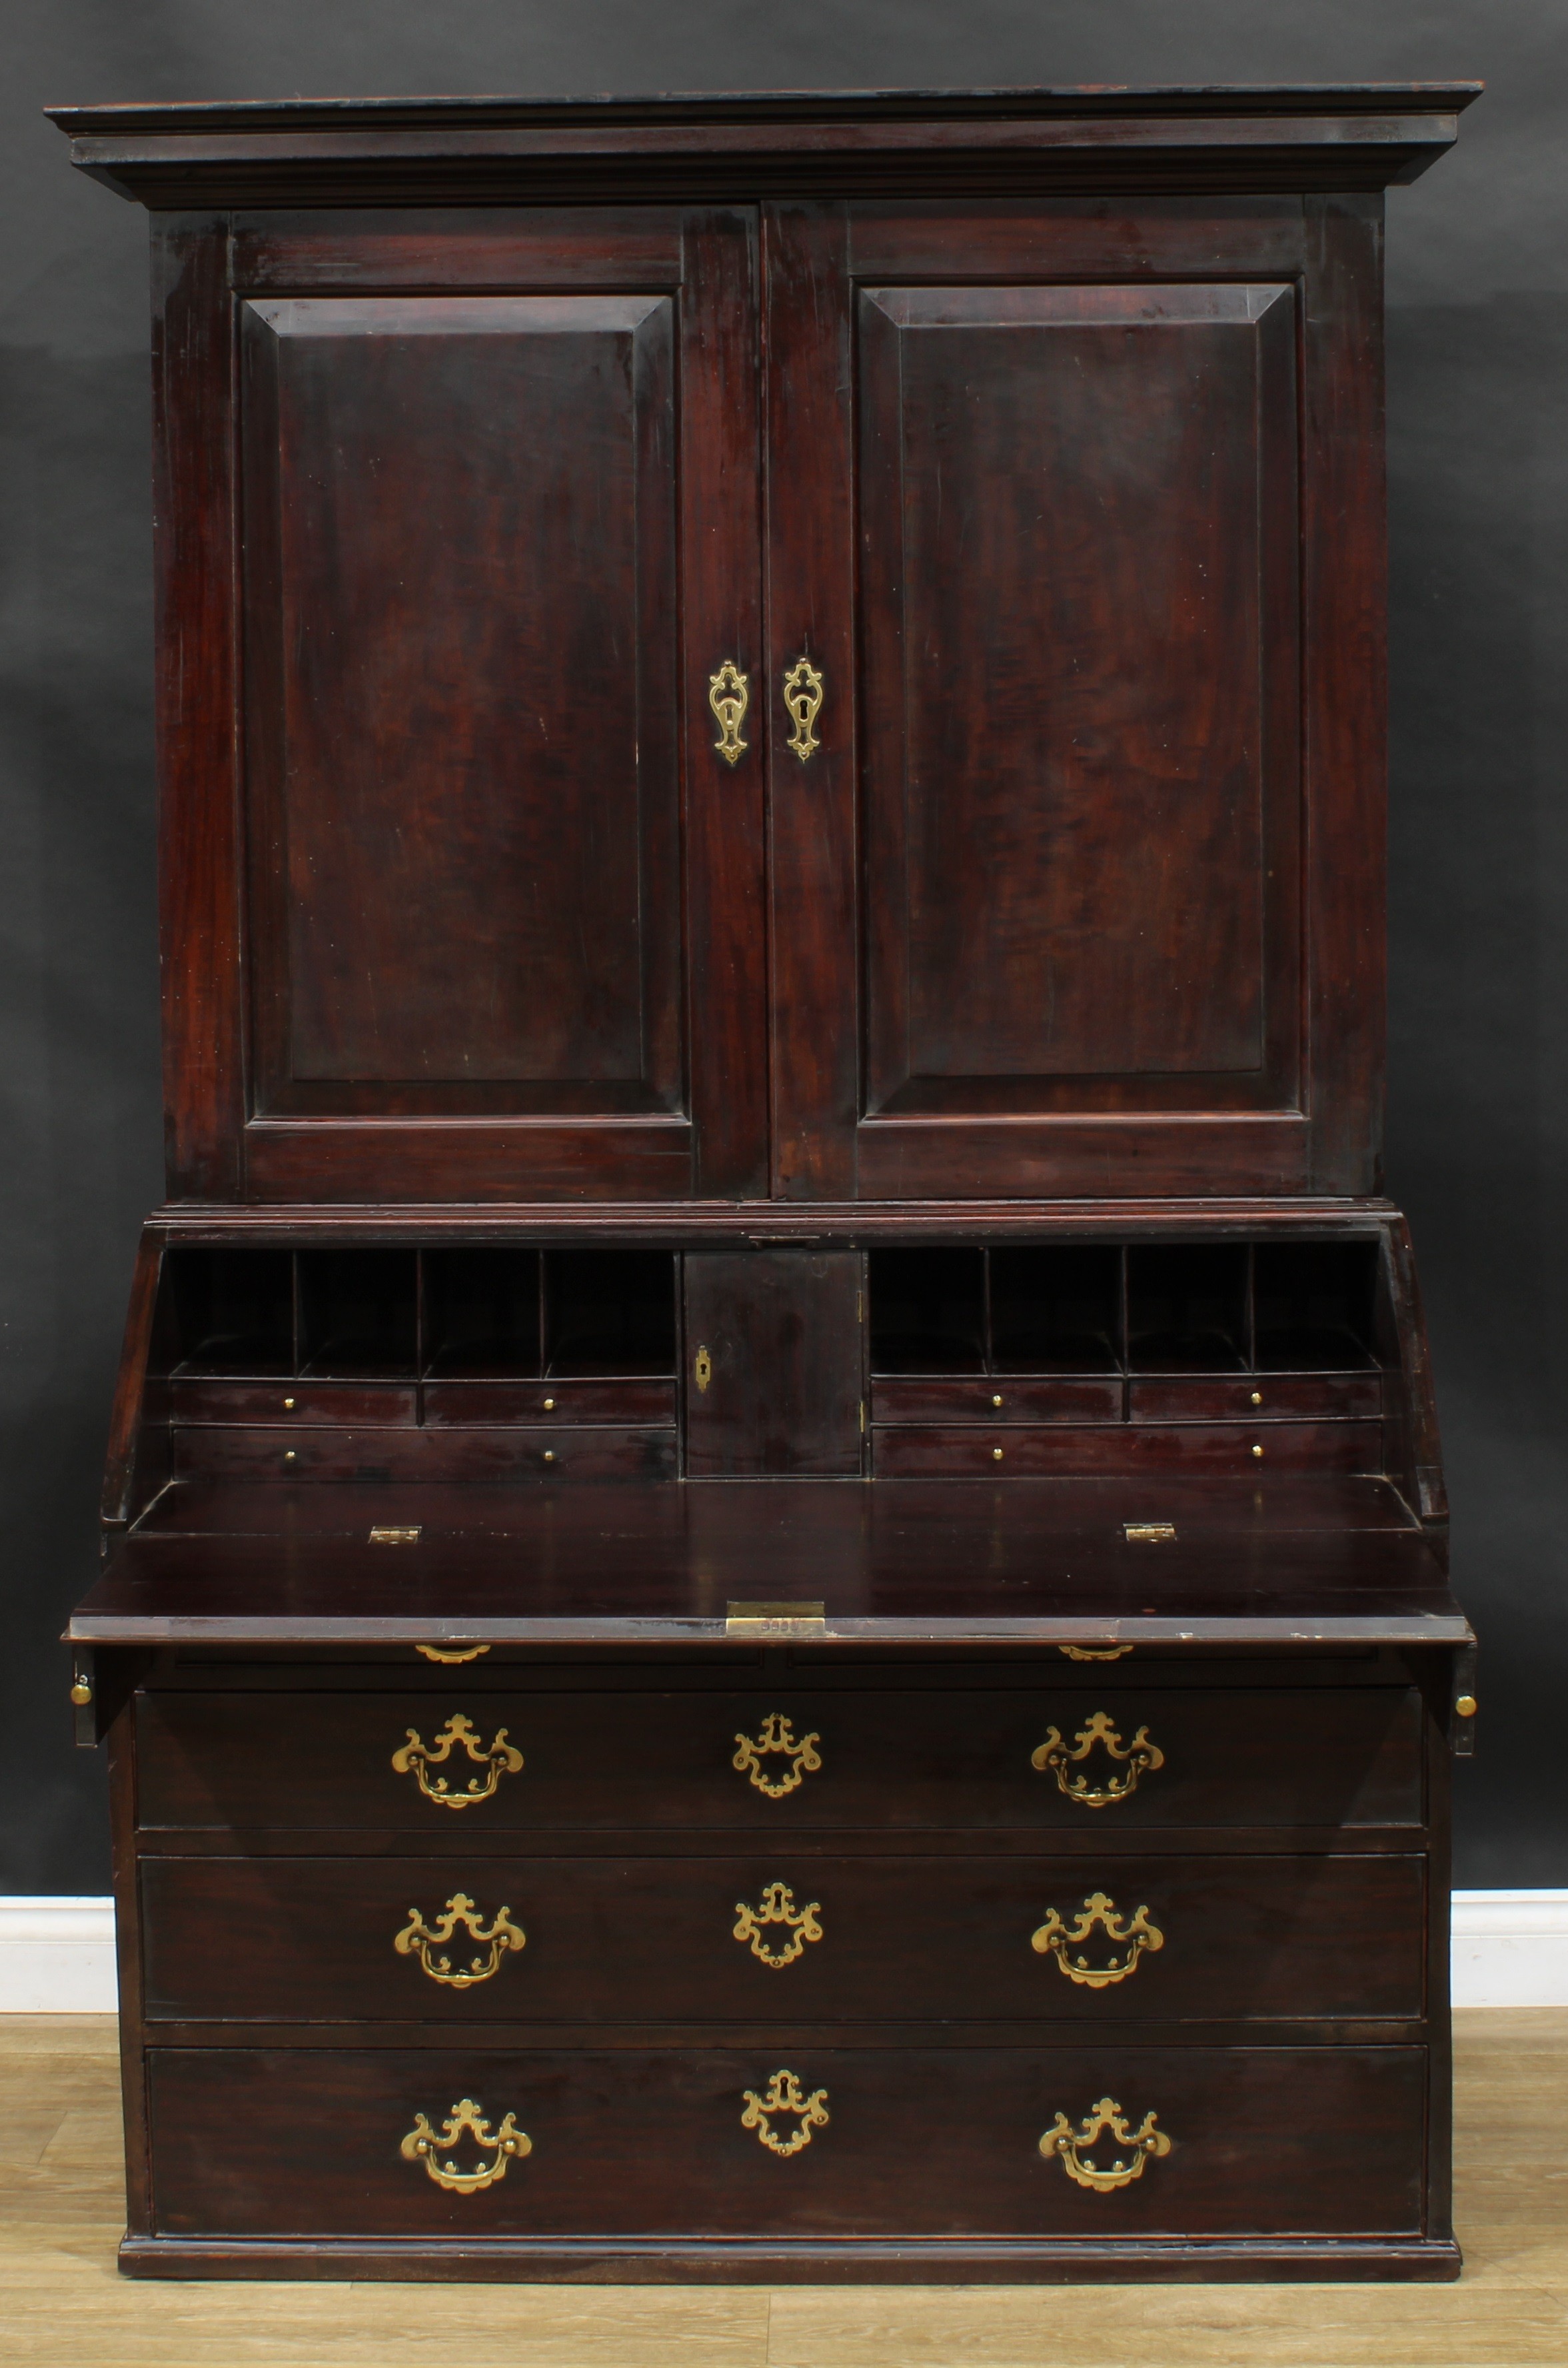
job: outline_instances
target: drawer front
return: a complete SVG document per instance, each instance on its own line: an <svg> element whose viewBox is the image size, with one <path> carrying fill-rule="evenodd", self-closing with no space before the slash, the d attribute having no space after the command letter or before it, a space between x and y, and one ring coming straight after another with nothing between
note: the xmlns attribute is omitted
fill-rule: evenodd
<svg viewBox="0 0 1568 2368"><path fill-rule="evenodd" d="M1036 2050L801 2047L792 2041L773 2050L476 2051L151 2050L148 2059L155 2228L190 2236L852 2235L1378 2235L1417 2233L1423 2210L1424 2049L1146 2048L1094 2044ZM1120 2186L1083 2185L1040 2139L1070 2147L1081 2172L1140 2166ZM1093 2125L1100 2099L1119 2106L1130 2143ZM438 2183L450 2164L468 2189Z"/></svg>
<svg viewBox="0 0 1568 2368"><path fill-rule="evenodd" d="M1380 1472L1383 1462L1381 1425L1373 1423L1329 1422L1256 1425L1177 1424L1024 1428L937 1426L882 1427L873 1430L873 1470L881 1477L967 1477L1061 1474L1119 1475L1164 1472L1239 1476L1257 1470Z"/></svg>
<svg viewBox="0 0 1568 2368"><path fill-rule="evenodd" d="M515 1830L736 1828L778 1838L815 1829L1019 1828L1082 1832L1134 1827L1418 1825L1422 1816L1420 1697L1411 1688L1138 1691L1132 1688L847 1692L531 1694L454 1686L413 1693L148 1693L138 1699L139 1813L147 1827L414 1830L467 1837Z"/></svg>
<svg viewBox="0 0 1568 2368"><path fill-rule="evenodd" d="M1424 1997L1425 1861L1416 1855L1023 1860L802 1857L785 1849L735 1858L336 1860L145 1859L141 1869L145 2008L150 2019L422 2021L822 2022L855 2019L1055 2021L1089 2031L1132 2019L1420 2018Z"/></svg>
<svg viewBox="0 0 1568 2368"><path fill-rule="evenodd" d="M416 1393L412 1383L406 1385L284 1380L264 1383L176 1382L169 1385L169 1410L176 1424L376 1426L415 1424Z"/></svg>
<svg viewBox="0 0 1568 2368"><path fill-rule="evenodd" d="M986 1423L993 1426L1041 1423L1117 1422L1120 1420L1122 1384L1117 1377L1017 1382L998 1377L977 1381L874 1380L871 1390L872 1421L879 1423Z"/></svg>
<svg viewBox="0 0 1568 2368"><path fill-rule="evenodd" d="M484 1425L674 1425L676 1414L675 1383L661 1381L543 1382L441 1382L424 1385L424 1417L426 1427L437 1428Z"/></svg>
<svg viewBox="0 0 1568 2368"><path fill-rule="evenodd" d="M1261 1373L1240 1379L1188 1379L1132 1380L1129 1385L1129 1410L1133 1421L1175 1422L1233 1421L1271 1423L1309 1419L1377 1419L1381 1414L1381 1379L1378 1373L1274 1377Z"/></svg>
<svg viewBox="0 0 1568 2368"><path fill-rule="evenodd" d="M672 1430L588 1427L559 1429L481 1428L459 1429L313 1429L294 1432L279 1428L176 1426L172 1432L175 1474L333 1480L505 1480L572 1474L583 1478L674 1478L676 1467L676 1434Z"/></svg>

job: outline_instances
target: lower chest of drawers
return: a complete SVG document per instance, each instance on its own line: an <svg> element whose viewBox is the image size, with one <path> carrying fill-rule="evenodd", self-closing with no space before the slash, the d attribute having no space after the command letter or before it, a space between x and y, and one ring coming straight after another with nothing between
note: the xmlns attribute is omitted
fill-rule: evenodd
<svg viewBox="0 0 1568 2368"><path fill-rule="evenodd" d="M518 2274L553 2274L583 2245L624 2262L646 2248L802 2247L820 2270L866 2246L966 2247L1027 2275L1092 2248L1203 2245L1241 2264L1269 2246L1343 2274L1351 2249L1447 2241L1431 2162L1442 2001L1433 1992L1433 1756L1421 1690L1395 1668L1341 1685L1292 1681L1278 1666L1192 1682L1046 1668L1017 1682L834 1685L790 1672L765 1685L529 1683L526 1672L257 1674L143 1692L119 1767L135 1826L120 1896L134 1910L133 2145L142 2147L142 2267L235 2247L350 2247L499 2246Z"/></svg>

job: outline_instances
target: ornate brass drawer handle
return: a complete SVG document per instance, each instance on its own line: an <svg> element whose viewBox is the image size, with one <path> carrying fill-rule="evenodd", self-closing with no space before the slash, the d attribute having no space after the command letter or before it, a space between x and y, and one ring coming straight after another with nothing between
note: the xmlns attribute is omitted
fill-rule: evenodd
<svg viewBox="0 0 1568 2368"><path fill-rule="evenodd" d="M1149 1910L1142 1905L1129 1919L1119 1917L1110 1896L1099 1891L1086 1898L1069 1926L1053 1907L1031 1936L1031 1947L1040 1954L1054 1954L1063 1975L1075 1984L1097 1989L1119 1983L1133 1974L1143 1951L1155 1952L1164 1946L1164 1934L1148 1920ZM1091 1966L1086 1956L1071 1957L1068 1952L1086 1941L1096 1924L1115 1947L1127 1949L1126 1955L1102 1966Z"/></svg>
<svg viewBox="0 0 1568 2368"><path fill-rule="evenodd" d="M821 745L812 728L824 699L824 677L803 654L783 678L783 699L794 728L787 744L803 764Z"/></svg>
<svg viewBox="0 0 1568 2368"><path fill-rule="evenodd" d="M532 2152L532 2140L516 2127L514 2113L508 2112L494 2133L475 2100L464 2098L452 2107L438 2135L423 2112L415 2113L414 2128L401 2140L400 2153L405 2161L422 2160L429 2178L442 2190L461 2194L476 2193L504 2179L508 2159L521 2159ZM466 2133L483 2153L493 2154L494 2159L470 2171L460 2170L453 2158L439 2161L437 2149L453 2147Z"/></svg>
<svg viewBox="0 0 1568 2368"><path fill-rule="evenodd" d="M1135 1649L1131 1644L1105 1649L1081 1647L1063 1643L1057 1648L1065 1656L1079 1663L1113 1662L1131 1654Z"/></svg>
<svg viewBox="0 0 1568 2368"><path fill-rule="evenodd" d="M509 1918L509 1909L504 1905L487 1928L470 1896L460 1893L451 1896L432 1924L427 1926L417 1908L409 1909L410 1923L394 1937L392 1946L399 1954L416 1955L425 1974L437 1983L462 1989L494 1976L507 1951L522 1951L527 1936ZM459 1924L465 1928L471 1941L488 1951L487 1956L475 1952L467 1967L454 1970L449 1954L434 1954L450 1941Z"/></svg>
<svg viewBox="0 0 1568 2368"><path fill-rule="evenodd" d="M1122 1801L1135 1790L1141 1774L1159 1770L1165 1763L1165 1753L1150 1739L1146 1726L1140 1726L1130 1744L1124 1745L1108 1713L1094 1713L1074 1737L1074 1748L1069 1751L1054 1725L1031 1756L1031 1766L1039 1772L1052 1772L1063 1796L1085 1807L1097 1808ZM1086 1759L1097 1742L1125 1772L1111 1771L1102 1785L1092 1785L1087 1771L1072 1772L1074 1765Z"/></svg>
<svg viewBox="0 0 1568 2368"><path fill-rule="evenodd" d="M455 1666L470 1663L485 1655L491 1648L489 1645L483 1643L470 1647L459 1649L444 1649L425 1644L418 1644L415 1649L430 1662L444 1666Z"/></svg>
<svg viewBox="0 0 1568 2368"><path fill-rule="evenodd" d="M1149 2112L1135 2133L1131 2129L1119 2103L1108 2096L1098 2100L1075 2132L1059 2110L1052 2126L1040 2138L1039 2146L1043 2158L1060 2157L1069 2177L1080 2186L1103 2194L1126 2186L1141 2176L1148 2159L1169 2155L1172 2140L1155 2127L1156 2113ZM1133 2149L1131 2159L1119 2157L1103 2170L1085 2157L1085 2150L1108 2132L1118 2146Z"/></svg>
<svg viewBox="0 0 1568 2368"><path fill-rule="evenodd" d="M765 1885L761 1907L755 1909L746 1902L736 1902L737 1919L733 1936L737 1942L749 1943L751 1953L768 1967L778 1969L800 1959L807 1944L824 1937L819 1919L820 1903L812 1902L797 1910L790 1887L780 1882ZM771 1947L764 1935L768 1927L783 1928L790 1935L780 1947Z"/></svg>
<svg viewBox="0 0 1568 2368"><path fill-rule="evenodd" d="M734 1738L737 1748L732 1763L737 1771L746 1774L752 1785L771 1799L780 1798L798 1788L806 1773L818 1771L824 1764L816 1748L822 1737L814 1731L797 1743L790 1718L780 1713L765 1715L760 1736L755 1740L739 1732ZM760 1763L772 1756L789 1759L789 1770L776 1781L768 1776Z"/></svg>
<svg viewBox="0 0 1568 2368"><path fill-rule="evenodd" d="M744 2092L744 2107L741 2119L743 2128L756 2132L762 2146L784 2159L795 2156L811 2143L812 2130L828 2126L827 2090L820 2088L804 2097L795 2073L782 2068L771 2076L767 2090L762 2098L750 2089ZM783 2138L771 2127L771 2115L798 2116L796 2128Z"/></svg>
<svg viewBox="0 0 1568 2368"><path fill-rule="evenodd" d="M471 1721L462 1713L451 1715L432 1744L426 1746L416 1729L406 1729L407 1742L392 1755L392 1766L398 1773L414 1773L422 1794L437 1804L459 1810L492 1797L504 1773L522 1771L525 1758L507 1739L507 1729L499 1727L491 1745L483 1746ZM472 1777L465 1791L452 1792L444 1774L431 1781L429 1770L446 1761L458 1748L485 1773L483 1779Z"/></svg>
<svg viewBox="0 0 1568 2368"><path fill-rule="evenodd" d="M733 768L749 745L740 738L740 728L749 703L749 678L729 659L710 678L710 705L720 726L720 737L713 745L717 753Z"/></svg>

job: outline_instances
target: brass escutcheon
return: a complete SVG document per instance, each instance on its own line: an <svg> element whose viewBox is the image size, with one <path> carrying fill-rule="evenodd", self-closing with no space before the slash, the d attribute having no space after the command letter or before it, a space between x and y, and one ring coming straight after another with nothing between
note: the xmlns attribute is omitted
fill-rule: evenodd
<svg viewBox="0 0 1568 2368"><path fill-rule="evenodd" d="M1051 2127L1039 2140L1040 2153L1048 2160L1057 2156L1071 2179L1083 2187L1103 2194L1126 2186L1141 2176L1148 2158L1168 2155L1172 2142L1165 2134L1155 2129L1156 2114L1150 2111L1136 2132L1131 2130L1118 2102L1108 2097L1098 2100L1075 2132L1060 2110ZM1119 2157L1103 2170L1085 2158L1085 2150L1108 2133L1119 2146L1133 2148L1131 2159Z"/></svg>
<svg viewBox="0 0 1568 2368"><path fill-rule="evenodd" d="M476 2193L504 2179L508 2159L520 2159L532 2152L532 2139L516 2128L514 2113L508 2112L494 2133L475 2100L464 2098L451 2108L438 2135L422 2112L416 2112L414 2128L401 2140L400 2152L405 2161L422 2160L428 2176L441 2189L460 2194ZM471 2171L460 2170L455 2160L438 2161L437 2149L453 2147L464 2134L471 2135L481 2151L493 2154L494 2159Z"/></svg>
<svg viewBox="0 0 1568 2368"><path fill-rule="evenodd" d="M767 2092L761 2097L752 2090L744 2091L744 2108L741 2119L743 2128L756 2131L760 2144L784 2159L795 2156L811 2143L812 2130L828 2125L827 2089L816 2089L809 2097L803 2096L796 2074L782 2068L771 2077ZM779 2136L771 2126L770 2116L777 2114L799 2116L797 2126L787 2138Z"/></svg>
<svg viewBox="0 0 1568 2368"><path fill-rule="evenodd" d="M710 678L710 704L720 727L720 737L713 745L716 751L733 768L749 745L740 738L740 728L749 702L749 678L730 660L726 660Z"/></svg>
<svg viewBox="0 0 1568 2368"><path fill-rule="evenodd" d="M693 1375L699 1394L705 1394L710 1386L712 1372L711 1357L707 1347L699 1346L696 1351L693 1369Z"/></svg>
<svg viewBox="0 0 1568 2368"><path fill-rule="evenodd" d="M504 1772L519 1772L525 1765L523 1755L507 1741L507 1729L499 1727L492 1743L486 1748L467 1715L454 1713L431 1745L426 1746L416 1729L406 1729L407 1741L392 1755L392 1766L398 1773L414 1773L422 1794L437 1804L458 1810L493 1797ZM429 1770L446 1761L458 1748L485 1773L483 1782L478 1776L471 1778L465 1791L453 1793L445 1775L430 1780Z"/></svg>
<svg viewBox="0 0 1568 2368"><path fill-rule="evenodd" d="M822 744L812 730L824 699L824 677L803 654L783 678L783 698L794 728L787 744L803 764Z"/></svg>
<svg viewBox="0 0 1568 2368"><path fill-rule="evenodd" d="M395 1935L392 1945L399 1954L416 1956L426 1975L441 1985L463 1989L494 1976L507 1951L522 1951L527 1935L510 1920L508 1907L503 1906L487 1927L471 1897L460 1892L450 1896L432 1924L426 1925L419 1910L410 1907L408 1925ZM454 1968L449 1955L434 1953L450 1941L459 1923L466 1929L471 1941L479 1945L466 1968Z"/></svg>
<svg viewBox="0 0 1568 2368"><path fill-rule="evenodd" d="M819 1918L820 1903L812 1902L797 1911L790 1887L780 1882L765 1885L761 1907L755 1909L746 1902L735 1903L737 1918L733 1936L737 1942L749 1943L751 1953L769 1968L779 1969L800 1959L806 1944L823 1938ZM772 1948L764 1936L767 1927L780 1927L790 1935L781 1947Z"/></svg>
<svg viewBox="0 0 1568 2368"><path fill-rule="evenodd" d="M1076 1732L1074 1749L1068 1750L1058 1729L1053 1725L1031 1755L1031 1766L1039 1772L1052 1772L1063 1796L1080 1805L1096 1809L1127 1798L1136 1788L1141 1774L1159 1770L1165 1763L1165 1753L1150 1739L1146 1726L1140 1726L1130 1744L1124 1745L1108 1713L1096 1712ZM1071 1773L1074 1764L1085 1760L1096 1743L1101 1744L1112 1760L1121 1765L1125 1773L1110 1772L1103 1785L1093 1786L1086 1772Z"/></svg>
<svg viewBox="0 0 1568 2368"><path fill-rule="evenodd" d="M1164 1934L1148 1920L1149 1910L1142 1905L1129 1919L1118 1916L1111 1897L1100 1891L1087 1896L1069 1926L1053 1907L1030 1937L1032 1949L1042 1955L1054 1954L1063 1975L1074 1983L1097 1990L1121 1982L1132 1974L1143 1951L1155 1952L1164 1946ZM1120 1959L1113 1955L1108 1964L1093 1967L1085 1955L1071 1956L1068 1952L1085 1942L1097 1924L1109 1942L1127 1951Z"/></svg>
<svg viewBox="0 0 1568 2368"><path fill-rule="evenodd" d="M790 1720L784 1714L776 1713L765 1715L759 1737L755 1740L739 1732L734 1737L737 1748L732 1763L737 1771L746 1774L752 1785L771 1799L781 1798L800 1786L806 1773L819 1771L823 1763L816 1748L821 1739L815 1731L797 1743ZM762 1759L776 1756L788 1758L790 1763L785 1774L776 1781L768 1777L761 1765Z"/></svg>

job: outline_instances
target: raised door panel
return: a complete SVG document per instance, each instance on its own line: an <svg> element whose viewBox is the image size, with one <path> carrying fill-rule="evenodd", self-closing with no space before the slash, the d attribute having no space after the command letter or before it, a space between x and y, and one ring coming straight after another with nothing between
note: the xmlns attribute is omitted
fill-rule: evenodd
<svg viewBox="0 0 1568 2368"><path fill-rule="evenodd" d="M324 297L253 302L244 308L255 452L250 618L257 690L250 712L255 836L253 974L258 1109L326 1113L685 1113L679 1021L673 298L671 296Z"/></svg>
<svg viewBox="0 0 1568 2368"><path fill-rule="evenodd" d="M726 657L755 669L758 581L755 507L732 497L756 476L755 222L734 214L661 217L625 242L558 215L539 232L437 224L409 290L406 234L364 225L291 232L293 294L289 255L251 257L263 284L239 295L245 874L241 921L248 1023L243 1188L252 1199L677 1197L699 1189L757 1190L766 1173L761 1067L687 1024L710 962L722 964L733 988L715 1038L746 1029L760 1046L760 760L738 782L715 754L707 681Z"/></svg>
<svg viewBox="0 0 1568 2368"><path fill-rule="evenodd" d="M1157 205L1128 214L784 208L768 220L769 306L793 332L789 387L768 411L772 507L806 481L824 506L814 530L769 535L774 670L803 647L829 675L819 758L781 780L774 808L776 1190L795 1196L1369 1189L1375 1107L1368 1015L1375 1010L1379 825L1375 660L1358 623L1377 586L1368 529L1327 517L1335 437L1359 467L1373 432L1360 222L1335 225L1323 248L1269 207L1254 222ZM1373 848L1364 873L1315 877L1321 851L1356 814ZM1355 767L1324 764L1337 717L1365 707L1366 752ZM795 921L804 882L844 910L832 936Z"/></svg>
<svg viewBox="0 0 1568 2368"><path fill-rule="evenodd" d="M1299 800L1295 774L1293 290L1248 287L882 288L859 291L865 707L868 1113L982 1113L1288 1106L1294 1100Z"/></svg>

